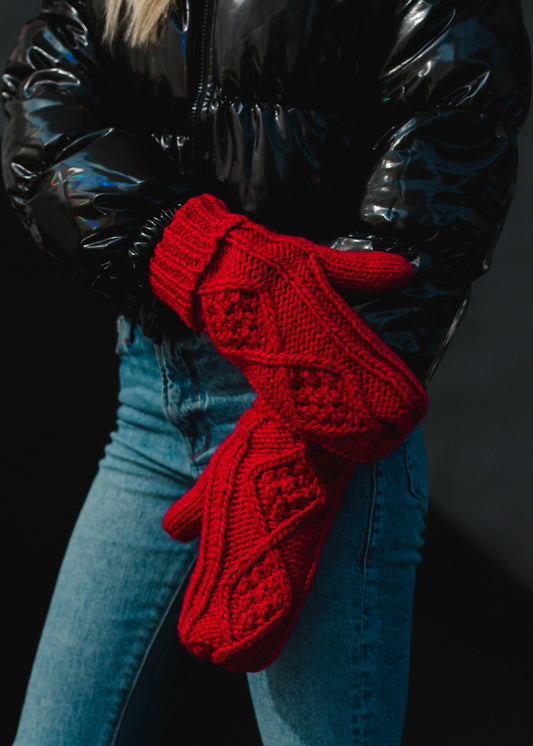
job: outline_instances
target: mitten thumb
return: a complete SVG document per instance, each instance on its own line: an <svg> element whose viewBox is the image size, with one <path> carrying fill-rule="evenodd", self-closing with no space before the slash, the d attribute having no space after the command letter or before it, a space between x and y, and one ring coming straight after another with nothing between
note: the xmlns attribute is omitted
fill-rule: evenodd
<svg viewBox="0 0 533 746"><path fill-rule="evenodd" d="M377 293L404 287L413 276L414 270L409 261L401 255L382 251L359 251L347 252L316 244L316 255L323 270L331 284L339 289L352 290L367 293Z"/></svg>
<svg viewBox="0 0 533 746"><path fill-rule="evenodd" d="M175 539L184 543L190 541L200 534L201 530L202 520L205 498L205 492L203 486L205 479L205 470L194 486L188 491L168 509L163 519L163 529Z"/></svg>

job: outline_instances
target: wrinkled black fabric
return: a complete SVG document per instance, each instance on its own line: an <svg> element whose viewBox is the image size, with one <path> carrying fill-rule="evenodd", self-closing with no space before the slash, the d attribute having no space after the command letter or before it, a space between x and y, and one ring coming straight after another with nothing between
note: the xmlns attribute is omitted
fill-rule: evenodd
<svg viewBox="0 0 533 746"><path fill-rule="evenodd" d="M102 292L132 299L142 312L154 308L145 272L153 246L147 226L194 194L209 192L221 197L232 210L243 212L276 230L302 236L346 250L384 249L400 252L416 263L418 273L408 288L372 299L348 298L364 319L427 384L466 307L471 281L486 270L513 195L517 161L516 136L526 116L530 93L530 51L518 0L374 0L365 3L353 0L178 0L155 48L131 50L119 41L111 51L101 46L103 0L44 0L39 16L24 27L3 76L2 94L8 121L3 138L4 181L12 204L38 243L60 258Z"/></svg>

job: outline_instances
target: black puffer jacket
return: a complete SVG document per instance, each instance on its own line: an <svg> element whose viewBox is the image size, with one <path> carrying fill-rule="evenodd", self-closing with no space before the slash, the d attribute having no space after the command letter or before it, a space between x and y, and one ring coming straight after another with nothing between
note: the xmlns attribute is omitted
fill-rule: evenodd
<svg viewBox="0 0 533 746"><path fill-rule="evenodd" d="M366 321L427 383L466 306L471 281L486 270L513 194L517 160L516 135L527 113L530 87L529 47L518 0L177 0L158 46L147 51L131 50L119 42L111 52L101 45L103 0L44 0L39 16L24 28L3 77L3 97L8 120L3 139L4 182L13 205L37 241L104 292L132 301L145 323L153 306L145 270L158 231L151 220L195 194L211 191L236 211L244 212L272 228L346 249L391 249L418 260L418 273L409 287L368 301L349 299Z"/></svg>

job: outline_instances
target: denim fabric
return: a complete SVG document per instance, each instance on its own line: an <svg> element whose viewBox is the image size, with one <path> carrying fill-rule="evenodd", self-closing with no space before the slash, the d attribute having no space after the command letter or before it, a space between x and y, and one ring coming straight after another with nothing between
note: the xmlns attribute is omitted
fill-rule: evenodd
<svg viewBox="0 0 533 746"><path fill-rule="evenodd" d="M76 525L63 562L32 671L15 746L155 746L177 664L172 652L182 589L194 561L197 543L183 545L167 537L160 524L167 507L191 486L221 441L232 432L241 413L251 405L255 395L241 373L216 352L205 336L192 334L179 342L166 337L158 347L122 317L119 324L120 388L117 424ZM373 465L358 465L324 548L317 575L292 634L278 659L265 670L247 677L264 746L396 746L400 740L407 690L412 597L427 504L425 458L421 433L417 430L392 455Z"/></svg>

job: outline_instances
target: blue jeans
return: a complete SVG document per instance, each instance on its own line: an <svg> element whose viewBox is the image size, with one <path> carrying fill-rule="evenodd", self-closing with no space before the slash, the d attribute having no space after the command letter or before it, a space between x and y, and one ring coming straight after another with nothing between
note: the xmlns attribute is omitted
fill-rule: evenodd
<svg viewBox="0 0 533 746"><path fill-rule="evenodd" d="M166 684L173 675L180 593L195 559L196 541L185 546L169 538L160 526L167 508L192 485L221 441L232 432L241 413L251 405L255 395L241 373L217 353L204 336L191 334L181 341L166 338L156 346L126 319L119 319L120 388L117 424L67 548L33 667L16 740L18 746L155 746L163 717ZM372 465L358 465L325 545L315 580L287 644L271 666L247 677L264 746L396 746L400 742L407 692L412 603L416 566L419 561L427 502L426 469L422 436L418 429L392 455Z"/></svg>

